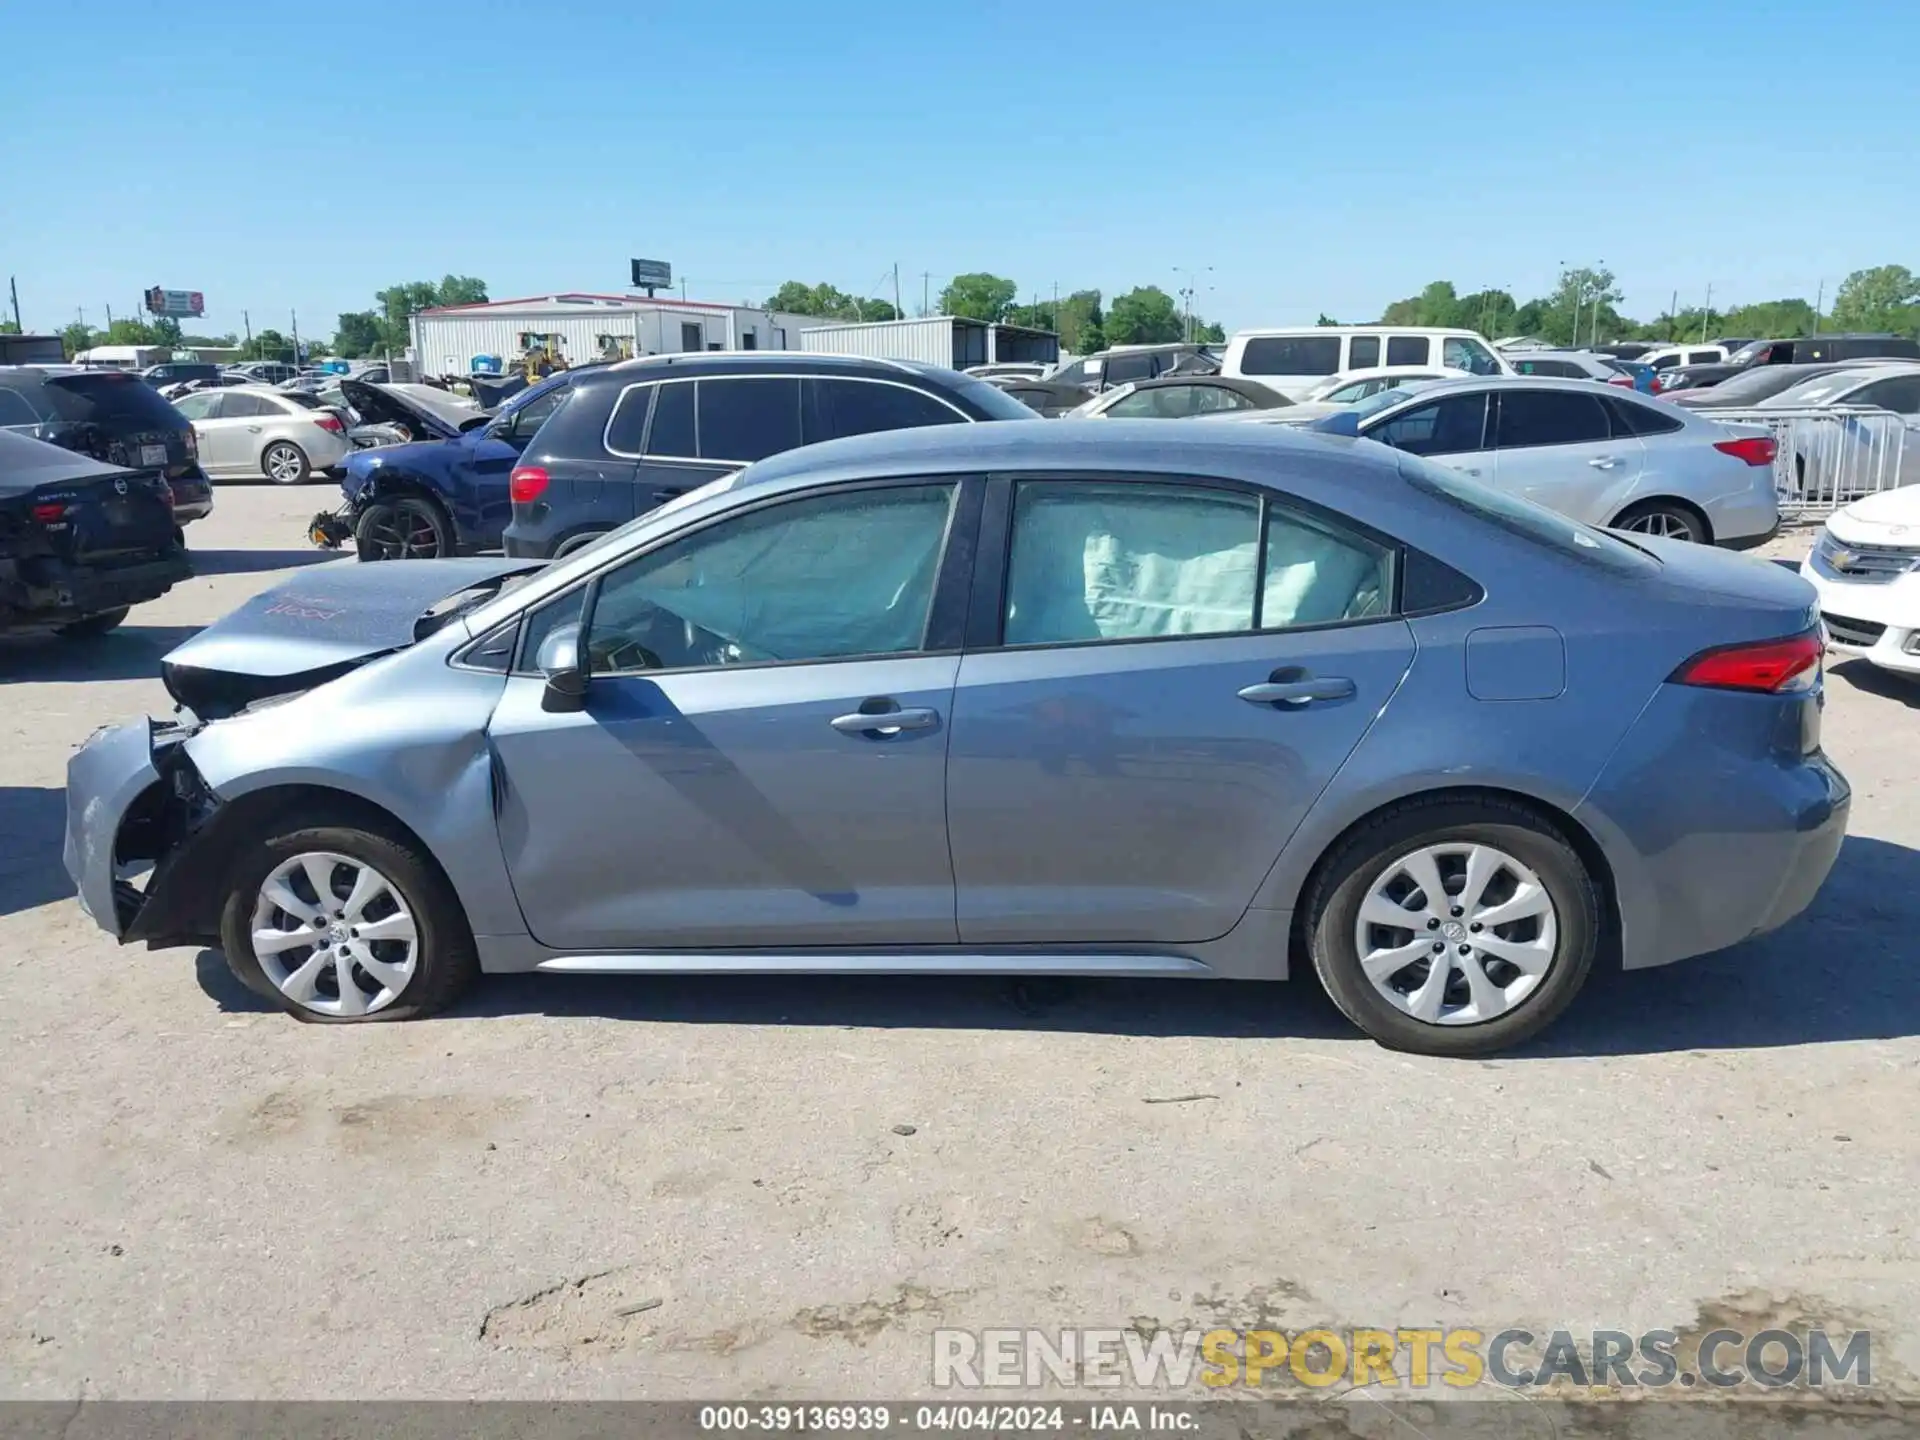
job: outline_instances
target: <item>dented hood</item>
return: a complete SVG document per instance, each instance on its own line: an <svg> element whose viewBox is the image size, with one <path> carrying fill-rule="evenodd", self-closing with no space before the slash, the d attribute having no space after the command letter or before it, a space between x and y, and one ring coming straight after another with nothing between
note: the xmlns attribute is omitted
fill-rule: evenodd
<svg viewBox="0 0 1920 1440"><path fill-rule="evenodd" d="M161 675L171 696L204 719L218 719L259 700L310 688L376 657L407 647L437 629L439 620L464 598L484 599L513 575L538 570L543 562L492 557L395 561L369 565L345 560L313 566L256 596L163 657Z"/></svg>

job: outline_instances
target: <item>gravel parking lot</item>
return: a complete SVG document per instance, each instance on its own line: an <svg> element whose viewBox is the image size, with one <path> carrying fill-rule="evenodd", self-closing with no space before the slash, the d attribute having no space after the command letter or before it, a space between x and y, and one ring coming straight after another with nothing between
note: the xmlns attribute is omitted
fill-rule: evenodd
<svg viewBox="0 0 1920 1440"><path fill-rule="evenodd" d="M1920 691L1851 663L1830 672L1825 737L1856 789L1851 838L1815 907L1783 932L1696 963L1596 980L1566 1019L1520 1055L1473 1063L1401 1058L1356 1037L1309 982L1280 987L1100 982L1030 992L987 981L533 978L491 981L442 1021L342 1029L297 1025L239 987L212 953L119 950L74 905L59 859L66 757L96 726L169 705L156 676L159 655L295 565L338 562L304 547L303 524L331 490L228 486L191 537L202 573L99 643L0 642L0 1394L24 1397L899 1396L927 1393L934 1326L1440 1325L1705 1329L1816 1321L1873 1328L1876 1387L1920 1395L1920 1222L1914 1219L1920 1085Z"/></svg>

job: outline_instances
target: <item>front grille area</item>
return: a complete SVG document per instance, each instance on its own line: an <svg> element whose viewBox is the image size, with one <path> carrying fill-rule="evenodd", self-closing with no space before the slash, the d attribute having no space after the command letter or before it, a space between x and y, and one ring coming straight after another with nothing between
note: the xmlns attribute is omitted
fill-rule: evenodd
<svg viewBox="0 0 1920 1440"><path fill-rule="evenodd" d="M1885 633L1886 625L1822 612L1822 618L1831 637L1840 643L1864 648L1874 646Z"/></svg>
<svg viewBox="0 0 1920 1440"><path fill-rule="evenodd" d="M1920 547L1885 545L1844 545L1828 534L1824 534L1816 546L1816 557L1830 572L1845 579L1870 583L1885 583L1920 567Z"/></svg>

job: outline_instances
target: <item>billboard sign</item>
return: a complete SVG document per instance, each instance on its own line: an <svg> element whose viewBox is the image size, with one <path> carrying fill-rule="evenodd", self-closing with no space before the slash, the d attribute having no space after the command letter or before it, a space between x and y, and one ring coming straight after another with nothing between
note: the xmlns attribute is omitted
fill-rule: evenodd
<svg viewBox="0 0 1920 1440"><path fill-rule="evenodd" d="M648 289L665 288L672 286L671 265L667 262L654 260L631 259L631 287Z"/></svg>
<svg viewBox="0 0 1920 1440"><path fill-rule="evenodd" d="M179 318L201 318L204 314L204 299L203 292L165 289L154 286L145 292L145 307L152 315Z"/></svg>

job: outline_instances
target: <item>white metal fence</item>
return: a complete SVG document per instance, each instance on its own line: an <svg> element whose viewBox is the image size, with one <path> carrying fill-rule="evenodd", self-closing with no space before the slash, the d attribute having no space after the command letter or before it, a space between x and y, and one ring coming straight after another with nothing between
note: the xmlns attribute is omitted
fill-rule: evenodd
<svg viewBox="0 0 1920 1440"><path fill-rule="evenodd" d="M1778 409L1715 409L1703 412L1716 421L1764 427L1772 432L1778 447L1773 467L1781 514L1784 519L1816 518L1869 494L1920 481L1920 435L1908 443L1913 424L1907 417L1871 405Z"/></svg>

